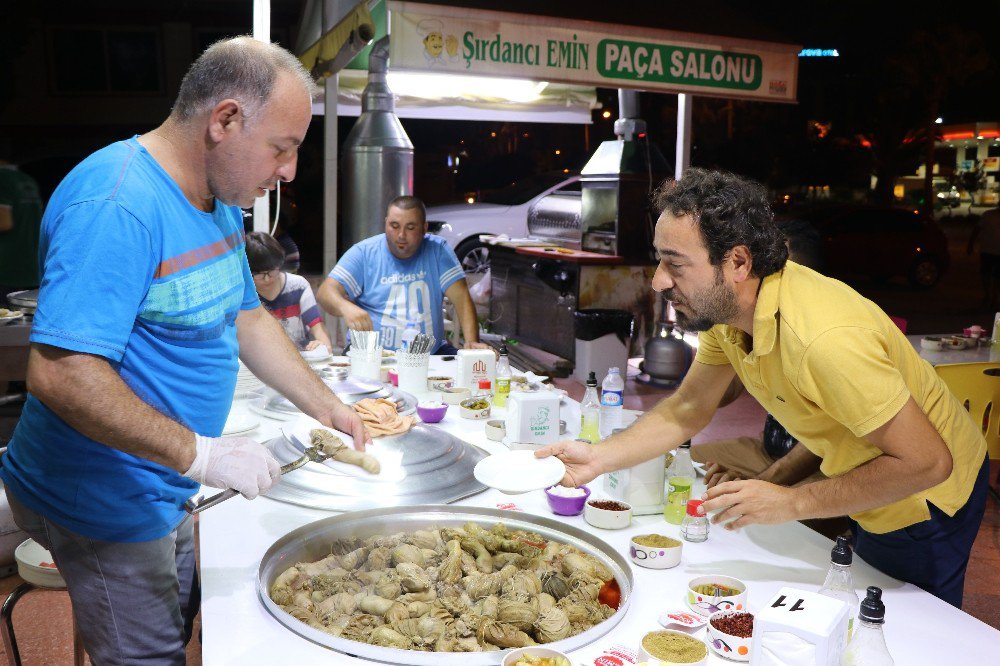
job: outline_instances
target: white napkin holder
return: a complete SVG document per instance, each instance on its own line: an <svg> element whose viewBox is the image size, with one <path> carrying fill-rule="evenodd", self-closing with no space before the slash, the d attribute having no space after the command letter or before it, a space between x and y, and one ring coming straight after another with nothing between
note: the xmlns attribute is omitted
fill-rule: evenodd
<svg viewBox="0 0 1000 666"><path fill-rule="evenodd" d="M496 357L493 351L488 349L462 349L457 352L459 365L459 369L456 386L468 388L474 393L478 390L480 380L486 379L490 380L492 389L495 390L495 373Z"/></svg>
<svg viewBox="0 0 1000 666"><path fill-rule="evenodd" d="M632 467L613 471L605 474L604 488L611 498L623 501L631 506L633 515L659 514L663 511L665 475L665 455L661 455Z"/></svg>
<svg viewBox="0 0 1000 666"><path fill-rule="evenodd" d="M509 395L507 408L506 435L509 444L524 444L541 445L553 443L559 440L560 395L549 391L538 392L513 392Z"/></svg>
<svg viewBox="0 0 1000 666"><path fill-rule="evenodd" d="M749 666L839 666L847 632L849 608L843 601L815 593L788 587L784 587L762 608L755 615Z"/></svg>

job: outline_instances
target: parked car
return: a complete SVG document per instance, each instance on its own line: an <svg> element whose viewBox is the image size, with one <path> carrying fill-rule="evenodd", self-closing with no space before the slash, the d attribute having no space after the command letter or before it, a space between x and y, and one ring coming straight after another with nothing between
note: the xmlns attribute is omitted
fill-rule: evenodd
<svg viewBox="0 0 1000 666"><path fill-rule="evenodd" d="M456 253L466 273L485 273L489 266L489 248L478 239L481 234L505 234L512 238L523 238L528 235L527 226L528 214L534 204L547 195L555 193L580 191L579 176L560 172L553 174L545 174L520 180L507 187L491 192L484 192L477 202L436 206L427 209L428 230L444 238Z"/></svg>
<svg viewBox="0 0 1000 666"><path fill-rule="evenodd" d="M929 288L937 284L949 265L947 239L935 221L912 209L874 206L832 206L798 211L794 215L810 221L820 234L824 272L833 276L847 276L858 275L880 280L901 276L917 287Z"/></svg>

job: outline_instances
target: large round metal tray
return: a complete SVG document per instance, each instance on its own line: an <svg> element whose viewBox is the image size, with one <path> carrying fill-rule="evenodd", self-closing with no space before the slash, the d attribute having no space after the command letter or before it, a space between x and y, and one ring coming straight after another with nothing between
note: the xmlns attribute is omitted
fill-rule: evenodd
<svg viewBox="0 0 1000 666"><path fill-rule="evenodd" d="M487 456L484 451L436 427L418 424L405 434L378 438L379 446L399 455L405 476L391 480L377 476L347 476L322 464L312 463L282 477L282 481L269 491L268 498L289 503L319 509L341 511L436 503L442 504L456 501L483 491L486 487L474 479L473 471L476 464ZM282 436L268 441L264 444L281 464L287 464L298 458L302 453Z"/></svg>
<svg viewBox="0 0 1000 666"><path fill-rule="evenodd" d="M257 587L260 601L276 620L304 639L340 652L392 664L471 666L500 664L508 650L473 653L433 653L381 647L337 637L312 628L288 614L270 599L268 592L274 580L285 570L296 563L317 561L330 554L333 541L445 526L459 526L471 521L489 527L499 521L512 528L536 532L546 538L569 544L600 559L611 569L622 593L618 611L612 617L582 633L547 645L562 651L571 651L593 642L614 628L623 618L628 608L634 583L630 566L621 554L596 536L548 518L522 513L487 508L423 505L397 509L377 509L347 513L305 525L280 538L264 554L258 573Z"/></svg>

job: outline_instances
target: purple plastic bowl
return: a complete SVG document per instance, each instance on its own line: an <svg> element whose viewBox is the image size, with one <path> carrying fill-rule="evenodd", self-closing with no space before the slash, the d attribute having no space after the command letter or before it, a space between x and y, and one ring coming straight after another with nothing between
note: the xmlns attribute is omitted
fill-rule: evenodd
<svg viewBox="0 0 1000 666"><path fill-rule="evenodd" d="M426 406L418 403L416 409L418 415L424 423L439 423L444 417L450 405L443 403L438 406Z"/></svg>
<svg viewBox="0 0 1000 666"><path fill-rule="evenodd" d="M576 497L564 497L556 495L550 492L551 488L545 488L545 494L552 512L558 515L573 516L581 514L591 493L590 489L585 485L579 487L584 491L583 495Z"/></svg>

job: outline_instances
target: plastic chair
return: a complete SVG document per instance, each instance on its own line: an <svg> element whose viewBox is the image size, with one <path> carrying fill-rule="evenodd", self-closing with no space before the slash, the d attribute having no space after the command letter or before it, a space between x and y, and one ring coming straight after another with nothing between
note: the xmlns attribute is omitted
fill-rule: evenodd
<svg viewBox="0 0 1000 666"><path fill-rule="evenodd" d="M22 662L17 645L13 623L13 613L15 605L20 599L33 590L52 591L66 591L66 584L56 569L40 570L39 567L25 559L25 554L31 551L48 553L32 539L28 539L14 551L19 573L26 581L13 590L0 608L0 630L9 666L21 666ZM73 629L74 666L84 666L85 651L74 618Z"/></svg>
<svg viewBox="0 0 1000 666"><path fill-rule="evenodd" d="M980 425L988 446L989 459L994 460L1000 459L1000 363L993 362L947 364L934 366L936 371L950 390L970 413L975 423ZM991 487L990 492L999 503L1000 493Z"/></svg>

